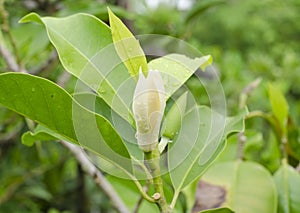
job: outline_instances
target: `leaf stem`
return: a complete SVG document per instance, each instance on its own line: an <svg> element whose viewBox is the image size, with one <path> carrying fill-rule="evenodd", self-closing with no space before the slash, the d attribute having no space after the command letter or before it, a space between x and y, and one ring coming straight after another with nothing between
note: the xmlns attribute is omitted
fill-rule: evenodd
<svg viewBox="0 0 300 213"><path fill-rule="evenodd" d="M166 200L164 193L162 180L160 175L160 155L158 147L156 147L156 149L152 151L143 153L145 154L145 158L149 167L153 178L153 182L154 188L156 193L153 196L154 199L160 209L162 213L171 213L172 211Z"/></svg>
<svg viewBox="0 0 300 213"><path fill-rule="evenodd" d="M156 202L155 199L151 198L144 190L142 186L138 180L135 180L133 179L134 182L140 192L144 199L146 199L148 201L153 203Z"/></svg>
<svg viewBox="0 0 300 213"><path fill-rule="evenodd" d="M172 209L174 209L176 203L179 195L180 191L176 190L178 191L175 191L173 198L171 202L170 207Z"/></svg>

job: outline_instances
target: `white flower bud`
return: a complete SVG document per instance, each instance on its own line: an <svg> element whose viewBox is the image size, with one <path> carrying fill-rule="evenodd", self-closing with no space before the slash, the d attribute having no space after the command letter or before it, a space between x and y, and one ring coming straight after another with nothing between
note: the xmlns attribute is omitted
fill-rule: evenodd
<svg viewBox="0 0 300 213"><path fill-rule="evenodd" d="M137 131L136 135L139 146L144 152L148 152L154 150L158 141L159 132L162 119L164 111L166 104L165 91L162 78L160 74L157 70L150 70L146 79L143 74L141 69L139 73L139 78L136 86L134 94L133 107L133 111L136 123L136 127Z"/></svg>

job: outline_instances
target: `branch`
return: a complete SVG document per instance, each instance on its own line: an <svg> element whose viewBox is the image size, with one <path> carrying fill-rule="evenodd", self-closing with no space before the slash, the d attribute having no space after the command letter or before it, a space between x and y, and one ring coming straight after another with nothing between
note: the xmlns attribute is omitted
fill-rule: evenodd
<svg viewBox="0 0 300 213"><path fill-rule="evenodd" d="M43 64L36 68L32 70L30 70L30 74L32 74L36 75L44 71L45 70L56 61L57 57L57 55L56 51L52 51L50 54L50 56L48 58Z"/></svg>
<svg viewBox="0 0 300 213"><path fill-rule="evenodd" d="M2 20L2 23L1 28L7 35L10 42L16 58L16 64L20 64L18 66L20 71L23 70L21 66L21 61L19 56L17 47L13 37L10 31L9 18L8 20L9 15L5 8L4 3L5 2L4 0L0 0L0 16Z"/></svg>
<svg viewBox="0 0 300 213"><path fill-rule="evenodd" d="M84 153L79 147L68 142L62 141L60 142L66 147L73 153L75 157L86 173L93 177L94 181L104 192L111 200L115 208L121 213L128 213L130 212L125 205L109 182L108 182L103 174L97 169L95 165L90 162Z"/></svg>
<svg viewBox="0 0 300 213"><path fill-rule="evenodd" d="M27 72L19 66L16 62L13 56L9 50L7 49L6 48L2 43L0 46L0 53L5 61L8 67L11 71L18 72Z"/></svg>
<svg viewBox="0 0 300 213"><path fill-rule="evenodd" d="M296 168L296 170L299 174L300 173L300 161Z"/></svg>

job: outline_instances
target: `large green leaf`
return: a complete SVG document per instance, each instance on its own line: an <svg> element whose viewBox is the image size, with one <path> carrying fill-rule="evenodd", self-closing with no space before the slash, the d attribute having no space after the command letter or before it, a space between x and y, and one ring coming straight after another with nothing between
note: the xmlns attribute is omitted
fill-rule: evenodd
<svg viewBox="0 0 300 213"><path fill-rule="evenodd" d="M300 175L295 169L291 167L284 161L283 164L279 170L275 173L274 178L275 183L277 188L278 200L278 212L281 213L298 213L300 209L300 193L299 189L300 181Z"/></svg>
<svg viewBox="0 0 300 213"><path fill-rule="evenodd" d="M255 213L260 212L277 213L277 201L275 185L269 172L264 168L258 164L253 162L248 162L236 161L234 162L219 163L214 165L203 175L202 180L215 187L220 187L224 189L225 193L224 200L220 207L228 207L237 212ZM201 188L198 192L201 193Z"/></svg>
<svg viewBox="0 0 300 213"><path fill-rule="evenodd" d="M112 43L111 32L107 25L95 17L87 14L78 14L63 18L46 17L42 18L33 12L22 18L20 22L37 22L44 25L51 43L55 46L62 64L66 70L81 80L99 94L108 105L125 119L134 124L132 114L128 103L123 102L129 98L125 97L121 98L118 89L123 82L130 78L129 74L115 51L114 46ZM131 87L132 91L128 90L129 94L133 93L134 87Z"/></svg>
<svg viewBox="0 0 300 213"><path fill-rule="evenodd" d="M148 66L150 70L159 70L162 74L162 76L167 96L169 97L185 83L193 74L200 66L203 71L206 67L212 63L212 57L209 55L198 58L192 59L184 55L178 54L171 54L155 59L149 62Z"/></svg>
<svg viewBox="0 0 300 213"><path fill-rule="evenodd" d="M72 98L67 92L50 81L42 78L26 74L18 73L6 73L0 75L0 103L6 107L20 114L33 120L49 129L55 133L60 135L69 141L78 144L111 162L124 169L131 171L131 165L130 156L121 138L107 119L84 108L75 101Z"/></svg>
<svg viewBox="0 0 300 213"><path fill-rule="evenodd" d="M168 154L168 161L172 182L177 194L182 189L201 175L223 150L226 142L226 138L228 134L241 131L244 129L244 116L248 113L246 109L242 110L237 116L227 118L220 114L210 109L211 108L200 106L202 107L195 107L186 114L182 122L182 127L177 139L170 146Z"/></svg>
<svg viewBox="0 0 300 213"><path fill-rule="evenodd" d="M148 71L146 58L142 49L138 41L129 30L117 16L108 8L109 19L114 45L119 56L124 63L128 70L131 76L137 78L140 67L146 75Z"/></svg>

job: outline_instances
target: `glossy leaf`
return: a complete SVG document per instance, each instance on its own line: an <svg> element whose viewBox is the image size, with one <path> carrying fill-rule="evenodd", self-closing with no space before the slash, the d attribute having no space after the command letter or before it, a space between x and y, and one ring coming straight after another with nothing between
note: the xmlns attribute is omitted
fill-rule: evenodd
<svg viewBox="0 0 300 213"><path fill-rule="evenodd" d="M300 175L295 169L291 167L284 161L280 169L275 173L274 178L275 183L277 188L278 200L278 212L283 213L295 213L299 212L300 206L300 192L298 187L300 184Z"/></svg>
<svg viewBox="0 0 300 213"><path fill-rule="evenodd" d="M42 78L26 74L18 73L6 73L0 75L0 103L6 107L20 114L33 120L51 130L56 134L58 134L70 142L80 145L89 150L111 162L116 164L131 172L130 156L122 140L108 120L101 116L85 109L72 99L72 98L67 92L50 81Z"/></svg>
<svg viewBox="0 0 300 213"><path fill-rule="evenodd" d="M162 77L165 85L166 95L169 97L183 85L193 74L197 69L201 67L202 71L206 69L204 68L212 63L212 58L210 55L204 56L200 58L191 59L186 56L178 54L170 54L163 57L158 58L150 61L148 65L150 70L158 70L162 73Z"/></svg>
<svg viewBox="0 0 300 213"><path fill-rule="evenodd" d="M244 130L244 116L248 113L246 109L242 110L237 116L225 118L225 117L211 110L210 108L201 106L193 109L188 112L183 119L182 128L177 138L177 140L170 144L168 155L168 161L170 169L170 174L174 188L177 193L200 176L224 149L226 142L226 137L233 132L238 132Z"/></svg>
<svg viewBox="0 0 300 213"><path fill-rule="evenodd" d="M119 56L124 63L128 70L131 76L137 79L140 67L141 67L144 74L147 75L148 71L146 58L138 40L137 41L130 31L120 19L108 8L109 19L113 42L116 50Z"/></svg>
<svg viewBox="0 0 300 213"><path fill-rule="evenodd" d="M277 213L277 201L275 185L269 172L257 163L236 161L234 162L219 163L212 166L204 175L201 180L216 187L220 187L224 189L226 194L225 195L224 200L220 207L228 207L237 212L255 213L260 212ZM201 194L201 188L199 192Z"/></svg>
<svg viewBox="0 0 300 213"><path fill-rule="evenodd" d="M123 101L128 99L125 97L121 98L117 91L119 87L124 81L130 77L117 54L112 43L111 32L107 25L95 17L87 14L78 14L62 18L45 17L43 18L34 13L31 13L22 18L20 22L35 22L43 24L46 28L47 34L51 42L55 47L58 53L61 63L67 71L78 78L98 93L108 105L125 119L132 123L133 123L133 117L128 102L127 104Z"/></svg>

